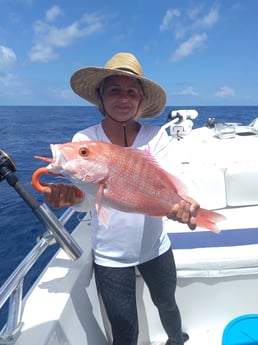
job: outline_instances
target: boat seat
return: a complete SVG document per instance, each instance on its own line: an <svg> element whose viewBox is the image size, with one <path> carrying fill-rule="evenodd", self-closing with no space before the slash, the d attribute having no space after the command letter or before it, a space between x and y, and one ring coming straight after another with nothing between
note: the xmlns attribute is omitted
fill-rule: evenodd
<svg viewBox="0 0 258 345"><path fill-rule="evenodd" d="M244 166L239 163L235 163L231 165L225 169L225 179L226 195L227 205L232 207L239 206L243 206L254 205L258 204L258 162L247 162Z"/></svg>
<svg viewBox="0 0 258 345"><path fill-rule="evenodd" d="M209 209L220 209L226 207L227 204L225 188L225 183L224 170L219 168L215 168L208 165L199 167L195 166L189 166L189 169L185 169L185 171L181 173L181 176L178 175L180 179L182 179L188 188L188 195L195 199L200 203L201 207Z"/></svg>
<svg viewBox="0 0 258 345"><path fill-rule="evenodd" d="M198 201L202 207L209 209L221 209L227 207L249 206L258 204L258 162L247 161L244 165L238 162L230 164L226 169L221 166L213 166L209 165L203 166L189 165L188 169L184 166L184 170L177 176L182 179L188 188L188 195Z"/></svg>

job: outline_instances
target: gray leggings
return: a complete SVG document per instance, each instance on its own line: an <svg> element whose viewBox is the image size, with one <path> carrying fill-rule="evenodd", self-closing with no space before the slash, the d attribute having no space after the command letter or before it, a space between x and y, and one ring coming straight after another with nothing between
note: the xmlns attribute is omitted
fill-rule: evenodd
<svg viewBox="0 0 258 345"><path fill-rule="evenodd" d="M113 341L113 345L137 345L138 335L138 320L136 302L136 286L135 267L115 268L100 266L94 263L96 282L99 290L101 294L112 329ZM152 300L158 310L162 324L168 336L171 345L184 345L182 330L180 313L175 300L176 278L176 271L174 259L172 251L168 250L167 252L154 259L137 266L150 292Z"/></svg>

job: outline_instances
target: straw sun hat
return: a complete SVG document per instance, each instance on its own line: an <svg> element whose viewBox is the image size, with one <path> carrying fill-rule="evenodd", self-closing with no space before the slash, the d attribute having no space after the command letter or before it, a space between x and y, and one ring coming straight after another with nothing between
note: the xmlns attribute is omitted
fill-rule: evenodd
<svg viewBox="0 0 258 345"><path fill-rule="evenodd" d="M136 117L139 118L151 118L160 115L164 109L166 102L166 93L162 87L149 79L143 77L142 69L138 61L135 56L129 53L120 52L116 54L106 63L104 67L88 67L80 69L73 74L70 81L73 91L77 94L91 103L95 104L103 114L104 112L103 106L99 94L99 88L102 81L109 76L117 75L133 77L138 79L141 83L144 93L144 97L139 107Z"/></svg>

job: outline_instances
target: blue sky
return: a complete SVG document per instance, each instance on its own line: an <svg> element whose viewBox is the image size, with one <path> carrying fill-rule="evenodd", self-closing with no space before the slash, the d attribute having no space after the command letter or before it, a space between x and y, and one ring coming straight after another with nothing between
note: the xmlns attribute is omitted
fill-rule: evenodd
<svg viewBox="0 0 258 345"><path fill-rule="evenodd" d="M222 0L218 1L202 0L158 0L132 0L128 1L114 0L55 0L0 0L0 105L89 105L73 93L69 85L70 77L75 70L85 66L102 66L116 52L125 51L134 53L141 63L145 76L158 82L164 87L167 93L167 105L258 105L258 0Z"/></svg>

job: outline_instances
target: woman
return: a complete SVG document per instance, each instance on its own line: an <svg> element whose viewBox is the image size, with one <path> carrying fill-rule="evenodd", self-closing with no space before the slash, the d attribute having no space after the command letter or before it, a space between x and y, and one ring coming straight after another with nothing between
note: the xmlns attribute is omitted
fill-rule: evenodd
<svg viewBox="0 0 258 345"><path fill-rule="evenodd" d="M133 214L111 209L110 221L107 229L98 218L97 213L92 203L92 241L96 282L101 295L112 327L113 345L136 345L138 338L138 323L135 292L136 287L135 274L135 267L137 267L149 289L152 299L158 310L162 324L168 336L167 345L182 345L189 338L187 334L182 332L180 313L175 300L176 278L176 270L170 241L163 228L162 218L150 217L139 214ZM137 119L151 118L160 114L164 109L166 102L166 95L164 90L157 84L143 76L141 67L134 55L127 53L118 53L107 62L104 68L94 67L83 68L75 72L71 79L71 87L80 96L97 106L104 117L101 123L81 131L75 134L73 141L97 140L149 151L164 169L165 168L168 139L167 133L158 127L139 123ZM92 199L85 196L81 197L76 188L64 185L50 185L45 195L46 201L54 207L61 207L74 205L79 203L78 207L83 210L91 204ZM190 229L196 229L195 214L199 206L194 200L189 198L174 206L167 218L187 223Z"/></svg>

